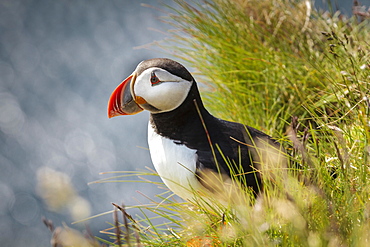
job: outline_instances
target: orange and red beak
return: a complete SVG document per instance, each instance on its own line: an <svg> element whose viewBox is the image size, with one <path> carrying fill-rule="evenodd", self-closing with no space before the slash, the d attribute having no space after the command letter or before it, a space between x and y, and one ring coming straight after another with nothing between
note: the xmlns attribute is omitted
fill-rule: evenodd
<svg viewBox="0 0 370 247"><path fill-rule="evenodd" d="M126 78L112 93L109 100L108 105L108 117L111 118L116 116L125 115L132 115L140 112L144 110L136 102L132 93L133 88L136 78L136 74L134 73Z"/></svg>

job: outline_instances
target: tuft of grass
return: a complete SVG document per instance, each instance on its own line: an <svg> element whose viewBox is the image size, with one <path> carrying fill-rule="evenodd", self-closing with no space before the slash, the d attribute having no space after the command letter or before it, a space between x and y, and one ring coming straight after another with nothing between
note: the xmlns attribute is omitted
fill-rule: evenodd
<svg viewBox="0 0 370 247"><path fill-rule="evenodd" d="M211 93L205 93L211 111L223 118L246 123L272 133L283 128L292 115L302 115L300 105L303 99L312 97L311 89L320 85L320 81L314 79L318 72L307 65L307 58L321 60L323 55L319 51L324 49L319 44L323 38L312 31L315 26L315 22L312 17L315 13L310 4L305 1L289 1L285 0L271 1L221 1L217 0L191 4L184 1L177 1L181 8L172 9L178 13L172 16L171 21L180 32L175 33L173 37L174 41L181 44L181 48L173 52L180 58L187 61L190 65L198 70L200 74L207 76L201 81L211 88Z"/></svg>
<svg viewBox="0 0 370 247"><path fill-rule="evenodd" d="M325 36L321 32L332 32L350 35L350 39L363 41L366 46L366 37L369 36L367 22L357 23L355 18L348 19L338 13L333 16L313 9L310 1L274 0L275 1L259 0L240 1L236 0L221 0L193 2L177 0L178 6L172 9L175 14L169 16L166 20L176 28L171 40L178 44L173 50L172 54L185 61L201 75L200 82L208 87L208 92L204 93L208 108L219 117L239 122L243 122L278 136L282 136L292 116L308 117L307 111L301 106L318 100L330 84L326 77L336 77L338 71L333 67L333 63L327 60L327 52L329 48Z"/></svg>
<svg viewBox="0 0 370 247"><path fill-rule="evenodd" d="M171 33L171 42L176 42L176 47L165 47L195 70L195 77L203 86L203 97L207 108L218 117L247 124L262 130L277 138L284 144L292 161L287 171L281 179L284 183L275 184L265 181L264 191L256 201L251 203L249 196L243 193L244 205L221 205L215 201L205 201L196 191L193 203L177 201L166 192L151 200L151 205L133 206L141 209L142 216L129 216L130 207L116 206L122 213L122 218L116 216L110 228L105 231L112 239L109 246L368 246L370 241L370 145L370 25L365 12L355 9L360 16L347 17L337 13L322 12L313 8L309 0L208 0L191 2L182 0L176 0L177 6L169 9L173 12L164 19L176 28ZM104 181L127 181L126 176L141 176L153 174L145 173L127 173ZM240 189L237 183L231 188ZM156 186L163 185L152 182Z"/></svg>

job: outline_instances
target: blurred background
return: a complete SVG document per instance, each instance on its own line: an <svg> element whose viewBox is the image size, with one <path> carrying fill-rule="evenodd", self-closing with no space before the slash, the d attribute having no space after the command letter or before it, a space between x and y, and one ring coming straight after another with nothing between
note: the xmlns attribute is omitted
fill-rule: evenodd
<svg viewBox="0 0 370 247"><path fill-rule="evenodd" d="M0 246L50 246L51 234L40 220L43 216L53 221L56 226L65 222L69 227L74 220L112 210L111 202L133 205L148 202L136 191L140 191L150 197L164 191L144 183L116 183L87 184L109 176L98 173L114 171L144 170L146 166L152 167L146 140L148 113L144 112L134 116L108 119L106 110L108 98L115 87L132 72L141 60L157 57L172 57L168 54L159 52L157 48L146 45L168 38L167 30L173 27L160 21L159 17L167 14L155 8L164 9L163 4L175 6L174 1L166 0L159 1L142 0L138 1L122 0L101 1L97 0L0 0ZM102 236L99 231L110 226L105 222L112 222L112 215L106 215L73 227L83 229L87 222L94 235ZM338 7L347 14L351 13L352 0L336 1ZM142 7L141 3L149 4L157 8ZM324 7L326 2L318 1L317 6ZM369 6L369 0L361 2ZM132 209L131 214L139 213Z"/></svg>
<svg viewBox="0 0 370 247"><path fill-rule="evenodd" d="M125 118L107 119L107 101L114 88L133 71L141 60L168 55L142 48L134 48L165 39L164 31L172 28L158 19L163 13L155 9L141 6L142 2L163 9L163 5L155 1L110 1L88 0L79 1L59 0L54 1L42 0L0 0L0 191L0 246L49 246L51 235L40 219L43 215L59 226L63 222L70 226L77 219L114 209L111 202L133 205L138 203L133 197L146 201L135 191L139 190L151 197L159 191L154 187L139 183L109 183L88 185L87 183L110 176L99 175L100 172L143 169L147 166L152 167L146 141L146 136L148 113L144 113ZM94 234L110 226L104 221L112 221L112 216L108 215L88 222ZM50 202L57 199L54 204L46 205L43 198ZM162 1L168 5L173 1Z"/></svg>

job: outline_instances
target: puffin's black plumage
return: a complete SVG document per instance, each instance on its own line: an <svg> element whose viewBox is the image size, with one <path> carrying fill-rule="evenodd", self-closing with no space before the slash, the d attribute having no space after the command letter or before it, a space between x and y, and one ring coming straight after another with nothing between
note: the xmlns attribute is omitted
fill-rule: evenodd
<svg viewBox="0 0 370 247"><path fill-rule="evenodd" d="M275 155L282 150L281 145L269 136L251 127L242 124L219 119L211 115L204 106L195 80L185 67L173 60L162 58L144 60L137 67L133 74L121 83L113 93L109 101L108 110L109 117L120 115L134 114L144 109L149 110L150 114L149 130L154 132L149 134L149 145L153 162L159 174L167 185L171 186L189 200L189 195L183 192L182 188L191 189L194 185L198 188L194 175L202 186L212 191L209 184L203 183L202 176L203 171L219 172L224 176L232 177L232 173L245 186L252 188L257 196L262 187L260 170L267 162L259 155L268 153L272 150ZM153 77L156 84L150 84ZM258 151L261 145L264 152ZM172 153L184 151L183 154ZM185 146L186 150L178 148ZM159 86L160 79L164 80ZM181 164L180 160L188 163ZM157 73L162 75L157 78ZM272 168L267 165L267 169ZM180 177L185 176L185 180ZM169 109L160 109L165 107Z"/></svg>
<svg viewBox="0 0 370 247"><path fill-rule="evenodd" d="M153 59L149 59L144 61L139 64L136 70L137 74L139 75L144 71L149 68L155 67L164 69L174 75L176 75L188 81L194 80L191 74L190 73L184 66L177 62L173 60L164 58L155 58Z"/></svg>

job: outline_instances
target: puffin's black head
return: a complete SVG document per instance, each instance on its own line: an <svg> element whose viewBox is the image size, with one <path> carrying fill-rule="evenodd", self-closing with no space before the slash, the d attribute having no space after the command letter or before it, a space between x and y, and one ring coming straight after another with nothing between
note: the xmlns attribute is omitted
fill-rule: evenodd
<svg viewBox="0 0 370 247"><path fill-rule="evenodd" d="M154 114L172 111L181 105L187 97L190 90L195 81L187 69L179 63L170 59L162 58L156 58L143 61L139 64L133 73L127 78L113 91L108 104L108 118L121 115L130 115L135 114L143 110L147 110Z"/></svg>
<svg viewBox="0 0 370 247"><path fill-rule="evenodd" d="M150 68L156 67L165 70L174 75L183 78L184 80L191 81L193 80L193 78L189 71L182 65L179 63L173 60L165 58L153 58L155 59L150 59L142 61L137 67L135 71L139 75L144 71Z"/></svg>

